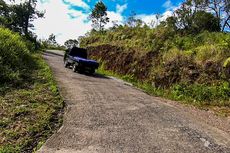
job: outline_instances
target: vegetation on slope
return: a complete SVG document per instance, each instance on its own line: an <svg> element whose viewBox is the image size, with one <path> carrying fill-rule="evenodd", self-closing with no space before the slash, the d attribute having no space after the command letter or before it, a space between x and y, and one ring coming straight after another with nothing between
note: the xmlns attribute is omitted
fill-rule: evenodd
<svg viewBox="0 0 230 153"><path fill-rule="evenodd" d="M224 106L230 107L230 95L229 72L229 66L223 66L229 63L228 57L230 57L230 35L228 34L215 32L204 32L197 35L192 35L182 36L178 34L172 34L167 28L159 27L155 29L151 29L146 27L137 27L133 28L125 26L115 29L106 31L102 34L99 32L92 31L88 36L81 39L81 45L89 49L91 57L101 61L105 70L112 71L119 75L125 75L127 79L139 84L143 84L156 95L167 97L175 100L188 101L196 105L201 105Z"/></svg>
<svg viewBox="0 0 230 153"><path fill-rule="evenodd" d="M38 37L31 31L34 25L32 23L35 19L43 17L44 13L40 12L36 9L37 0L24 1L19 4L13 3L7 3L4 0L0 0L0 70L0 153L9 152L31 152L41 145L61 123L60 113L63 108L63 102L58 92L57 87L53 79L52 74L49 68L46 64L37 50L44 44L39 44L36 39Z"/></svg>
<svg viewBox="0 0 230 153"><path fill-rule="evenodd" d="M0 29L0 73L0 114L0 152L32 152L37 145L41 145L50 135L54 129L61 125L61 120L59 116L63 106L63 102L59 94L51 72L39 53L33 53L29 51L28 46L29 42L25 42L19 35L1 27Z"/></svg>
<svg viewBox="0 0 230 153"><path fill-rule="evenodd" d="M171 99L183 101L191 103L195 105L204 106L214 106L225 107L229 111L230 103L230 85L229 81L230 71L229 61L230 53L230 37L229 33L220 32L221 28L221 22L219 18L206 11L198 5L194 6L193 0L187 0L174 12L176 15L168 18L155 28L151 28L138 19L133 18L124 25L116 25L110 29L101 31L93 30L80 39L80 46L88 48L91 57L101 61L102 65L100 71L112 73L132 82L138 86L147 90L147 91L156 95L163 96ZM192 8L200 7L196 9ZM190 13L187 12L189 9Z"/></svg>

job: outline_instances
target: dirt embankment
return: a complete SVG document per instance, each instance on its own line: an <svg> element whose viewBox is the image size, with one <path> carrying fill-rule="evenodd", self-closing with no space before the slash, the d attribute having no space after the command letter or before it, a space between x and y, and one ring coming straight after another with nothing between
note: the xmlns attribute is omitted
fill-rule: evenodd
<svg viewBox="0 0 230 153"><path fill-rule="evenodd" d="M145 80L149 78L151 70L154 64L153 61L154 57L158 54L151 52L144 54L140 55L139 53L134 50L129 50L131 51L124 52L124 48L115 46L107 45L100 45L102 46L90 47L87 48L89 52L90 57L101 61L104 62L105 66L104 64L106 70L111 70L119 74L126 75L126 74L135 75L133 76L140 80Z"/></svg>
<svg viewBox="0 0 230 153"><path fill-rule="evenodd" d="M132 50L124 51L124 48L115 46L107 45L101 45L99 46L94 46L88 47L90 57L103 62L106 70L111 70L119 74L124 75L128 74L133 76L137 79L141 81L148 81L155 84L155 86L160 87L168 87L176 83L180 83L181 82L190 84L195 82L199 83L212 84L213 82L217 82L223 79L223 72L222 63L213 61L207 61L203 63L196 63L192 58L181 55L164 60L163 55L157 52L149 52L143 53L139 51Z"/></svg>

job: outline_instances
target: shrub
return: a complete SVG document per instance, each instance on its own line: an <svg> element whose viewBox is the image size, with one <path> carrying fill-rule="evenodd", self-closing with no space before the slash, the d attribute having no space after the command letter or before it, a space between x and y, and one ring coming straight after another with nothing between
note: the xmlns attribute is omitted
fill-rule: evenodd
<svg viewBox="0 0 230 153"><path fill-rule="evenodd" d="M172 94L174 99L178 100L182 100L186 99L190 101L197 102L205 102L206 104L213 105L218 105L218 102L219 104L221 100L223 101L227 101L229 102L225 104L228 106L230 106L229 100L230 94L230 87L228 82L223 82L216 85L211 85L211 86L203 84L191 84L193 85L185 84L178 84L173 86L172 89Z"/></svg>
<svg viewBox="0 0 230 153"><path fill-rule="evenodd" d="M150 85L141 88L148 90L154 86L151 90L158 95L169 95L178 100L193 101L199 103L211 104L216 103L223 106L225 105L229 106L230 88L228 83L230 78L230 59L226 59L230 57L230 35L225 33L217 32L211 32L205 31L198 34L182 35L181 33L167 27L159 26L153 29L144 27L129 27L125 25L107 31L102 34L94 31L81 38L81 46L86 47L93 52L90 52L91 56L104 62L104 68L120 75L124 75L126 80L131 81L125 77L131 75L131 77L137 79L136 82L142 82L150 83ZM158 90L163 92L156 93ZM167 93L165 94L158 94L160 93Z"/></svg>
<svg viewBox="0 0 230 153"><path fill-rule="evenodd" d="M230 79L230 57L226 59L223 65L224 69L224 73L227 79Z"/></svg>
<svg viewBox="0 0 230 153"><path fill-rule="evenodd" d="M219 62L220 60L222 63L225 57L230 55L229 50L228 50L217 45L205 45L195 48L196 56L196 60L199 62L204 62L208 60L217 61Z"/></svg>
<svg viewBox="0 0 230 153"><path fill-rule="evenodd" d="M0 79L0 84L2 84L6 82L18 80L19 79L21 74L23 74L26 64L29 60L29 53L28 49L26 45L22 39L18 34L14 33L7 29L1 28L0 29L0 34L1 32L0 39L0 75L1 81Z"/></svg>

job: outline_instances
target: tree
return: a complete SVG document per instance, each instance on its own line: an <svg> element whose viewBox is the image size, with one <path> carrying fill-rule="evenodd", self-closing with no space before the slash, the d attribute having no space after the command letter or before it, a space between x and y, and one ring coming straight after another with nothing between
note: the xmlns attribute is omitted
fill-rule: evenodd
<svg viewBox="0 0 230 153"><path fill-rule="evenodd" d="M143 21L141 19L137 19L136 14L133 10L127 20L127 25L130 27L141 27L139 26L143 25Z"/></svg>
<svg viewBox="0 0 230 153"><path fill-rule="evenodd" d="M172 16L170 17L169 17L165 20L167 21L163 21L165 22L167 27L173 29L175 31L179 30L178 29L176 25L177 21L178 20L174 17Z"/></svg>
<svg viewBox="0 0 230 153"><path fill-rule="evenodd" d="M192 23L193 10L191 0L188 0L183 3L182 4L174 13L175 16L177 21L176 23L178 28L181 29L186 30L184 31L189 31L190 27L191 27Z"/></svg>
<svg viewBox="0 0 230 153"><path fill-rule="evenodd" d="M230 5L230 1L228 0L204 0L204 5L205 3L206 8L211 10L218 19L219 17L220 25L222 22L222 31L224 31L224 29L228 26L229 29L230 27L230 22L229 24L230 18L230 11L229 13Z"/></svg>
<svg viewBox="0 0 230 153"><path fill-rule="evenodd" d="M9 15L10 17L10 7L6 4L4 0L0 0L0 25L7 27L8 27L11 21Z"/></svg>
<svg viewBox="0 0 230 153"><path fill-rule="evenodd" d="M69 48L77 46L79 43L76 39L71 39L67 40L64 44L67 48Z"/></svg>
<svg viewBox="0 0 230 153"><path fill-rule="evenodd" d="M14 27L16 31L19 30L18 32L19 32L27 36L29 35L29 28L35 27L34 26L31 22L38 18L40 18L44 16L44 13L37 10L36 11L36 6L37 0L27 0L29 1L15 5L12 6L12 11L13 27Z"/></svg>
<svg viewBox="0 0 230 153"><path fill-rule="evenodd" d="M37 10L36 11L36 6L37 0L28 0L22 3L18 4L6 4L4 0L0 0L0 24L14 31L26 36L27 38L32 37L31 33L29 29L30 28L34 27L34 25L32 23L35 19L40 18L44 16L44 13Z"/></svg>
<svg viewBox="0 0 230 153"><path fill-rule="evenodd" d="M222 28L221 29L223 32L225 29L226 28L230 28L230 11L229 13L230 7L230 0L190 0L193 4L194 8L200 10L205 11L211 13L217 18L219 19L219 24L220 24Z"/></svg>
<svg viewBox="0 0 230 153"><path fill-rule="evenodd" d="M49 34L48 43L51 45L57 45L56 38L57 37L53 34L51 34L50 36Z"/></svg>
<svg viewBox="0 0 230 153"><path fill-rule="evenodd" d="M109 18L107 16L107 8L103 2L101 1L100 1L97 3L96 4L89 17L92 21L92 25L94 28L100 30L98 31L102 31L105 25L105 24L109 22Z"/></svg>
<svg viewBox="0 0 230 153"><path fill-rule="evenodd" d="M193 33L203 31L205 30L215 32L215 31L217 32L221 30L220 24L219 23L219 19L215 17L215 16L210 13L203 11L196 11L198 12L194 13L193 21L192 23L192 27L191 27L193 32L195 32Z"/></svg>
<svg viewBox="0 0 230 153"><path fill-rule="evenodd" d="M205 30L210 31L220 31L220 19L217 17L206 11L205 11L203 2L202 1L204 0L186 0L174 13L174 17L176 20L175 25L178 27L176 28L184 31L182 32L191 33L198 33ZM168 26L169 24L169 20L172 24L174 22L171 18L171 22L169 19L168 22Z"/></svg>

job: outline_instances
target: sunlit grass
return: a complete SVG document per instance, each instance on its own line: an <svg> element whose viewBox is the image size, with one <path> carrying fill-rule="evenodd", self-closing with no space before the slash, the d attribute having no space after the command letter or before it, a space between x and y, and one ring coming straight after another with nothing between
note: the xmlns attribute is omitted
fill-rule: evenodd
<svg viewBox="0 0 230 153"><path fill-rule="evenodd" d="M22 81L23 83L16 87L9 86L5 85L2 89L3 93L0 97L0 138L1 136L0 145L0 152L31 152L39 147L53 132L62 123L61 112L63 108L63 101L58 92L57 86L53 78L51 70L42 58L40 54L33 54L31 60L36 63L35 67L31 66L27 73L23 75L27 76ZM28 77L30 80L25 79Z"/></svg>

